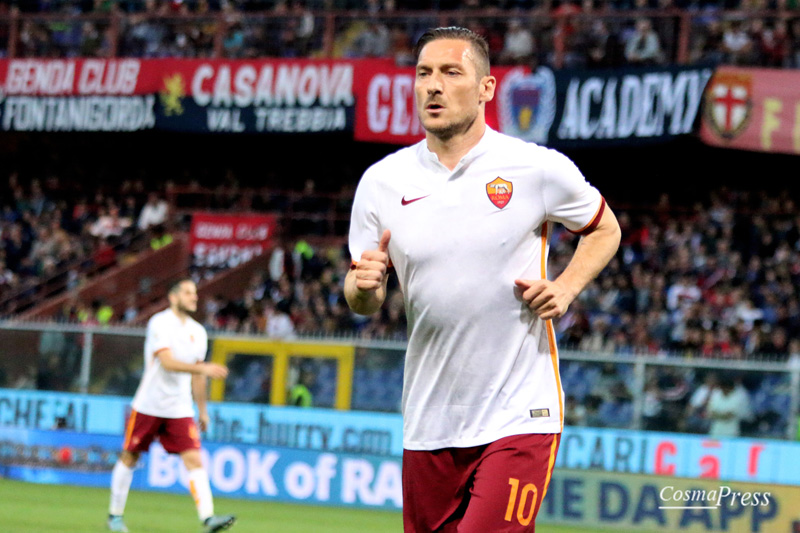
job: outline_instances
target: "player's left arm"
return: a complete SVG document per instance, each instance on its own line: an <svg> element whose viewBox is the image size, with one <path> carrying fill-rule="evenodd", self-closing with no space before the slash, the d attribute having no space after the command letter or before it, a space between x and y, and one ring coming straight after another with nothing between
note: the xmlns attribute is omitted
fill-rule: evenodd
<svg viewBox="0 0 800 533"><path fill-rule="evenodd" d="M198 422L201 431L206 431L209 425L210 420L207 408L207 376L200 374L192 374L192 395L198 410Z"/></svg>
<svg viewBox="0 0 800 533"><path fill-rule="evenodd" d="M528 280L518 279L514 282L522 292L522 298L541 319L551 319L563 316L572 302L591 280L595 278L617 252L621 237L621 231L617 220L611 209L606 205L598 223L590 233L583 235L569 264L560 276L553 281L545 280Z"/></svg>

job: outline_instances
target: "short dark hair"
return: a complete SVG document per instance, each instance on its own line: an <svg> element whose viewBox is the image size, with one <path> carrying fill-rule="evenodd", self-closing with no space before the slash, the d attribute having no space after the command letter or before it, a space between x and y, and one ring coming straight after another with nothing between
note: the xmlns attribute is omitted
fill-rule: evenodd
<svg viewBox="0 0 800 533"><path fill-rule="evenodd" d="M182 277L171 283L168 290L168 294L175 294L179 292L181 285L185 282L189 282L194 283L193 279L189 277Z"/></svg>
<svg viewBox="0 0 800 533"><path fill-rule="evenodd" d="M422 50L427 44L433 41L445 39L452 39L465 41L471 44L475 55L476 66L479 76L484 76L489 75L490 70L489 47L486 39L482 36L466 28L454 26L440 27L427 30L418 40L415 49L415 57L418 62Z"/></svg>

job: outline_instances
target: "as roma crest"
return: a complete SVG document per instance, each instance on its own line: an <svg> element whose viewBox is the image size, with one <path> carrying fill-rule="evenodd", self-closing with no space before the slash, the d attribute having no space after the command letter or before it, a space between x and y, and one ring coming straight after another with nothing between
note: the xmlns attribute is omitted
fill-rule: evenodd
<svg viewBox="0 0 800 533"><path fill-rule="evenodd" d="M511 182L505 180L500 177L498 177L486 185L487 194L490 201L497 207L501 209L505 207L510 201L513 190L513 186Z"/></svg>

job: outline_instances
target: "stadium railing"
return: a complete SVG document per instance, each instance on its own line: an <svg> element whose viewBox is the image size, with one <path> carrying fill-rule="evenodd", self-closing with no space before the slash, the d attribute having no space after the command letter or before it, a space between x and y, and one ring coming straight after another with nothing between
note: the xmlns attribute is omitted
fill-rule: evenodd
<svg viewBox="0 0 800 533"><path fill-rule="evenodd" d="M106 13L24 13L14 10L0 16L0 54L7 58L50 57L201 57L205 58L280 57L355 57L359 53L350 46L356 37L365 30L369 21L379 22L405 36L405 54L410 53L410 45L427 27L451 25L481 26L488 34L502 35L511 19L519 19L533 34L538 48L535 55L558 68L568 63L573 36L586 33L595 21L605 21L612 32L628 31L637 18L650 18L660 38L665 63L684 64L692 60L691 47L711 19L734 20L762 19L770 20L798 18L798 12L789 10L724 11L711 15L702 11L671 9L624 11L597 11L582 13L564 13L542 7L524 12L491 10L366 12L333 10L308 12L308 35L298 34L294 28L301 25L302 15L261 11L249 12L170 13L166 15L143 12L126 13L118 10ZM395 55L396 49L384 55ZM404 39L395 39L394 46Z"/></svg>
<svg viewBox="0 0 800 533"><path fill-rule="evenodd" d="M405 342L326 337L284 340L219 332L211 332L211 359L228 365L232 371L226 382L212 385L212 399L282 405L286 403L286 394L300 369L310 370L317 378L313 387L315 407L391 412L399 412ZM754 425L750 436L793 439L797 433L797 421L800 404L800 365L795 361L775 362L767 358L740 360L704 359L665 356L598 354L561 349L561 373L566 395L580 401L592 395L612 392L621 381L633 399L622 409L607 404L605 426L632 429L644 429L645 384L656 376L675 375L687 385L699 385L698 375L708 371L723 373L736 372L750 384L751 408L755 414L771 413L779 419L768 425ZM5 354L0 360L0 388L20 388L69 391L93 394L132 396L138 384L143 364L142 349L144 329L136 328L27 323L0 321L0 338ZM683 405L692 391L690 387L683 390L683 400L676 403ZM613 379L604 381L609 370Z"/></svg>

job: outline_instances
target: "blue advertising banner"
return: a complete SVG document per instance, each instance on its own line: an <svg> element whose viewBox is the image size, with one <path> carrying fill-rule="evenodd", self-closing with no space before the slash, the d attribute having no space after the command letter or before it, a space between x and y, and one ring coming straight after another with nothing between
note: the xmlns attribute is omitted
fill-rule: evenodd
<svg viewBox="0 0 800 533"><path fill-rule="evenodd" d="M554 71L547 67L540 67L532 74L518 71L507 77L497 91L498 118L502 132L534 143L562 148L599 146L664 141L676 136L693 132L706 85L713 74L712 67L657 66L608 70L564 70Z"/></svg>
<svg viewBox="0 0 800 533"><path fill-rule="evenodd" d="M800 454L800 443L765 439L730 438L714 439L697 435L576 427L567 427L564 432L556 464L559 468L598 470L613 472L800 485L800 462L794 459ZM397 414L390 414L213 402L208 405L212 424L204 437L206 443L248 444L322 452L397 457L402 455L402 417ZM130 404L128 398L0 389L0 441L8 429L51 429L59 416L63 417L68 431L121 436Z"/></svg>
<svg viewBox="0 0 800 533"><path fill-rule="evenodd" d="M324 409L305 409L234 403L220 403L210 402L208 407L211 420L210 428L204 439L209 441L244 443L338 452L402 456L402 420L400 415L351 411L347 412ZM113 435L122 435L130 408L130 398L62 393L0 389L0 427L16 427L30 429L49 429L55 427L57 418L63 418L66 430Z"/></svg>
<svg viewBox="0 0 800 533"><path fill-rule="evenodd" d="M205 443L202 452L203 460L208 470L213 492L232 497L346 506L392 509L400 509L402 505L401 468L400 458L344 454L240 444ZM0 476L31 482L107 487L110 483L110 473L122 444L122 437L92 435L67 431L29 430L2 428L0 432ZM188 491L188 475L178 456L169 454L157 443L141 458L132 485L134 489L184 493Z"/></svg>

